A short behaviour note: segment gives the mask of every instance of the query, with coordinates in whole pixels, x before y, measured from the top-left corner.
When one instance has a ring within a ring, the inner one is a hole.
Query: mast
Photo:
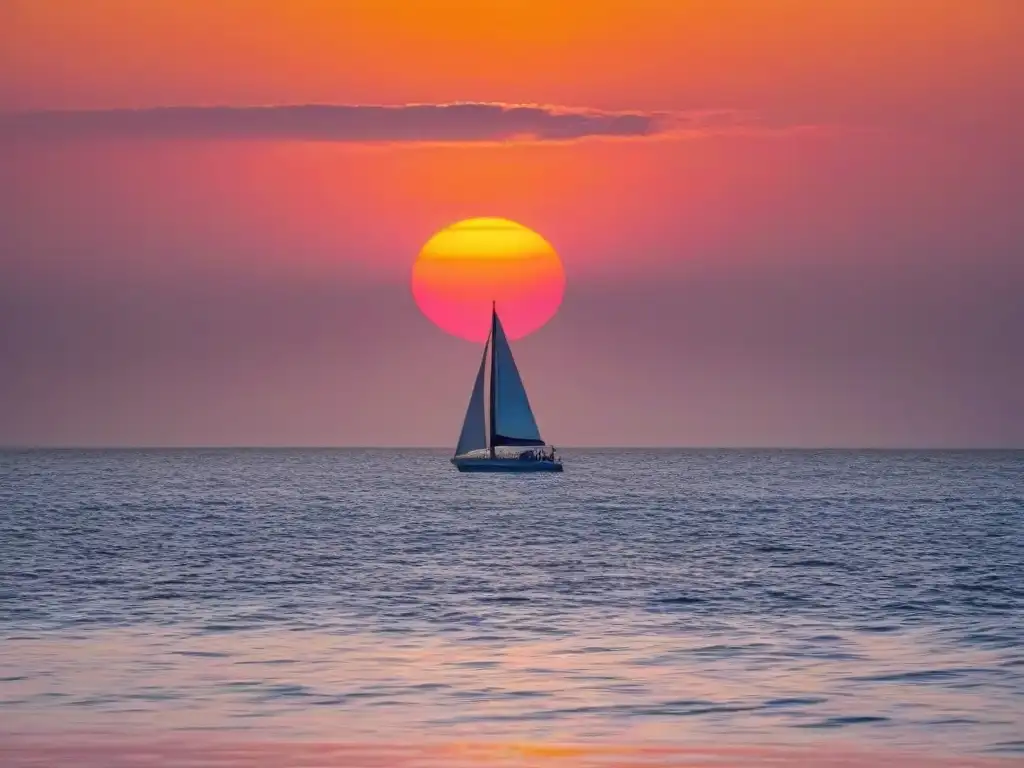
[[[495,347],[497,336],[497,326],[496,303],[492,299],[491,346],[489,392],[489,441],[491,459],[495,459],[496,419],[496,360]]]

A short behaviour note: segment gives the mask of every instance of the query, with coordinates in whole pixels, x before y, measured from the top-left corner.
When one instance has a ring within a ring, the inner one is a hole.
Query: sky
[[[535,229],[558,251],[565,271],[565,298],[552,321],[513,346],[544,437],[559,446],[1024,447],[1024,68],[1018,52],[1024,9],[1019,0],[437,0],[147,0],[0,0],[0,445],[303,445],[455,446],[481,347],[447,334],[421,315],[410,290],[413,261],[430,236],[461,218],[501,216]]]

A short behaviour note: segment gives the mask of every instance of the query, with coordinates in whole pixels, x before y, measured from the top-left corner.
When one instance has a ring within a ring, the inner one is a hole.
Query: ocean
[[[454,471],[444,450],[195,449],[12,451],[0,452],[0,762],[1,766],[365,766],[1024,765],[1024,452],[937,452],[738,450],[566,450],[563,475],[464,475]]]

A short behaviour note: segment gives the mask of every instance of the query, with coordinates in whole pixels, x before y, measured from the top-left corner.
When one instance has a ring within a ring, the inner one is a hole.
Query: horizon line
[[[33,451],[184,451],[210,450],[225,451],[240,450],[273,451],[282,450],[339,451],[452,451],[452,446],[432,445],[372,445],[284,444],[280,445],[204,444],[161,445],[133,444],[97,444],[93,445],[57,444],[0,444],[0,452]],[[559,450],[604,451],[776,451],[915,452],[969,452],[1024,451],[1024,445],[946,446],[897,445],[893,446],[866,445],[862,446],[812,445],[645,445],[641,444],[621,445],[602,444],[578,445],[551,446]]]

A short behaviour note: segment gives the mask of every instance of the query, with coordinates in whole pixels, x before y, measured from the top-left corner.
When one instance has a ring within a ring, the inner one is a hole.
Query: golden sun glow
[[[525,226],[504,218],[482,217],[457,222],[436,233],[423,247],[413,267],[412,288],[415,299],[422,312],[443,330],[471,341],[483,341],[488,335],[491,301],[495,301],[504,326],[510,338],[520,338],[539,329],[556,313],[564,292],[565,276],[561,261],[554,249],[542,236]]]

